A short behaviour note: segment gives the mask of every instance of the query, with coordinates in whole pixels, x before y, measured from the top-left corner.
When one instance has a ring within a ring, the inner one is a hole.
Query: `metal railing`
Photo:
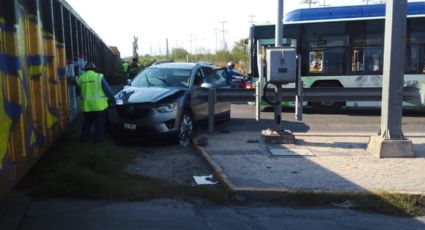
[[[354,101],[381,101],[382,97],[382,88],[378,87],[374,88],[346,88],[324,87],[319,87],[315,88],[306,88],[301,91],[301,96],[304,101],[312,102],[331,101],[339,102]],[[210,134],[214,133],[214,104],[218,102],[240,103],[253,102],[262,102],[256,98],[259,93],[260,95],[262,90],[254,89],[233,89],[225,88],[221,89],[213,88],[200,91],[198,96],[208,101],[209,132]],[[421,84],[405,87],[404,86],[403,97],[403,101],[416,105],[421,106],[425,105],[425,84]],[[298,91],[294,88],[284,88],[282,97],[283,101],[293,101]],[[266,97],[274,97],[274,89],[270,88],[266,90]]]

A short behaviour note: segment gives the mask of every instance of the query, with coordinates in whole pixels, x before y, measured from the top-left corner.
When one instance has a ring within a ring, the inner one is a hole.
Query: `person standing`
[[[115,101],[113,93],[109,85],[104,78],[103,74],[95,72],[96,67],[94,63],[88,63],[85,67],[85,72],[78,77],[76,81],[77,84],[80,89],[81,97],[80,106],[84,116],[81,134],[81,141],[88,141],[93,123],[95,126],[95,130],[93,142],[96,144],[102,142],[104,134],[106,118],[106,111],[108,108],[108,98],[114,105]]]
[[[133,58],[132,61],[128,67],[127,71],[127,75],[128,79],[133,79],[139,72],[139,65],[138,58]]]
[[[234,70],[235,66],[235,63],[231,61],[227,65],[227,76],[226,83],[232,87],[230,88],[238,88],[238,85],[232,80],[235,80],[237,76],[239,77],[243,77],[245,76],[241,74]]]

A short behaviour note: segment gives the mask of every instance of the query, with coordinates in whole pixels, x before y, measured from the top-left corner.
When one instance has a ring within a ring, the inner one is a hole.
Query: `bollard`
[[[298,63],[297,74],[296,89],[295,108],[295,117],[297,120],[298,121],[302,121],[303,119],[303,82],[301,78],[301,57],[302,56],[298,55],[298,60],[297,65]]]
[[[209,88],[208,91],[208,121],[209,133],[211,136],[214,132],[214,116],[215,110],[214,112],[214,107],[216,100],[216,89],[214,88]]]
[[[256,121],[259,122],[260,122],[261,118],[261,99],[262,95],[261,91],[262,91],[261,81],[260,80],[256,82]]]

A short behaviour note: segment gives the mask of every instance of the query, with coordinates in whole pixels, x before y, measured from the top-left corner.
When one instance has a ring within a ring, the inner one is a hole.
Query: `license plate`
[[[124,128],[126,129],[135,130],[136,129],[136,125],[134,124],[124,123]]]

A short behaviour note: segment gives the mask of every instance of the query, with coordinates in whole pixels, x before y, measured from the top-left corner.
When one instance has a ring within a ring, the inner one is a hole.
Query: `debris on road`
[[[197,185],[214,185],[218,183],[217,181],[213,181],[213,175],[209,175],[207,176],[193,176],[194,179]]]

